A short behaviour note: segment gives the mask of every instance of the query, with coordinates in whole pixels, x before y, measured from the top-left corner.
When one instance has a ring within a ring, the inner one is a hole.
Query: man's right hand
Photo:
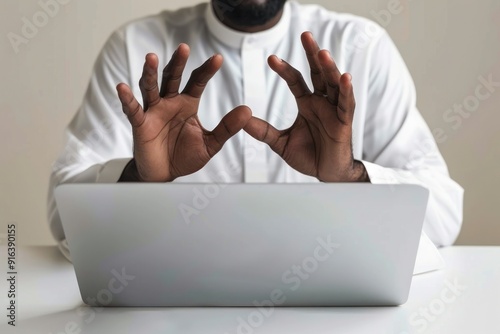
[[[121,182],[139,181],[144,182],[170,182],[179,177],[195,173],[207,164],[212,157],[221,150],[226,141],[245,127],[251,116],[251,111],[248,107],[242,106],[236,108],[227,114],[212,132],[203,128],[197,115],[201,96],[208,82],[222,66],[223,59],[221,55],[215,55],[193,72],[183,91],[179,94],[179,88],[183,72],[189,56],[189,47],[185,44],[181,44],[164,70],[161,88],[158,87],[158,57],[154,54],[147,54],[143,74],[139,84],[143,98],[144,106],[142,107],[135,98],[129,86],[123,83],[117,86],[118,94],[123,106],[123,111],[127,116],[132,126],[134,142],[134,159],[126,167],[120,179]]]

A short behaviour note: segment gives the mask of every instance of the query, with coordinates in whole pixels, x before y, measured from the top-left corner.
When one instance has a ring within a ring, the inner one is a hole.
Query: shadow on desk
[[[84,334],[95,333],[156,333],[213,334],[293,333],[406,333],[408,324],[406,311],[400,307],[354,308],[282,308],[270,309],[244,308],[108,308],[92,308],[85,305],[75,309],[21,321],[17,329],[24,333],[80,333]]]

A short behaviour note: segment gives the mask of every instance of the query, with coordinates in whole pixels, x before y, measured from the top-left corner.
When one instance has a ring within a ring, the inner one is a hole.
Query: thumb
[[[252,117],[252,112],[250,108],[246,106],[239,106],[234,109],[224,116],[220,123],[216,127],[213,131],[209,133],[209,136],[207,144],[211,150],[209,151],[216,153],[221,150],[226,141],[233,137],[237,133],[243,129],[248,122]]]
[[[255,117],[251,117],[244,128],[247,133],[257,140],[265,143],[269,145],[272,150],[276,151],[281,141],[281,137],[280,134],[282,133],[267,122],[261,119]]]

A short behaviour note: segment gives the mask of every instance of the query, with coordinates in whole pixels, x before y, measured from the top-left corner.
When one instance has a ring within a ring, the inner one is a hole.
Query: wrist
[[[331,183],[345,183],[364,182],[368,183],[371,182],[367,171],[363,163],[357,160],[353,160],[349,168],[345,169],[342,173],[336,173],[329,176],[328,177],[318,178],[320,182]]]
[[[371,182],[367,171],[364,165],[361,161],[355,160],[353,160],[353,163],[351,176],[349,182],[364,182],[369,183]]]
[[[144,182],[140,176],[138,172],[136,164],[135,159],[132,159],[125,167],[118,181],[119,183],[124,182]]]

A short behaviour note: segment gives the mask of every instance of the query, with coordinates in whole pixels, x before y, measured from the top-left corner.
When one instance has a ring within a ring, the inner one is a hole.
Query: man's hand
[[[311,33],[307,32],[302,35],[302,41],[310,66],[314,92],[310,91],[300,72],[287,63],[274,56],[269,57],[269,66],[288,83],[289,87],[297,102],[298,108],[298,116],[295,122],[289,129],[280,131],[264,121],[254,117],[247,123],[244,130],[256,139],[265,142],[293,168],[302,173],[315,177],[324,182],[370,182],[363,164],[353,159],[352,144],[352,124],[355,106],[355,102],[350,74],[341,74],[329,52],[325,50],[320,50]]]
[[[123,110],[132,125],[134,142],[134,159],[127,166],[119,181],[169,182],[179,177],[194,173],[206,165],[213,156],[221,150],[226,141],[242,129],[251,117],[251,112],[249,108],[241,106],[228,113],[212,132],[203,128],[197,115],[200,99],[208,82],[222,66],[223,58],[219,55],[215,55],[193,72],[183,91],[179,94],[179,88],[183,72],[189,56],[189,46],[181,44],[164,70],[161,88],[158,87],[158,57],[153,54],[147,54],[143,74],[139,84],[141,89],[144,104],[143,108],[134,97],[130,87],[123,83],[117,86],[118,95],[123,105]]]

